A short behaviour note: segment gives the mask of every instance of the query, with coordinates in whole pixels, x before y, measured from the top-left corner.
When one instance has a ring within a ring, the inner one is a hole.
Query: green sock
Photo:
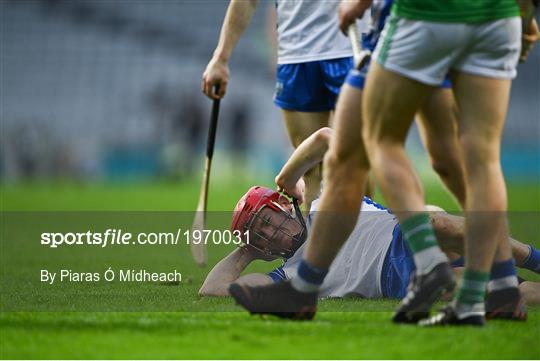
[[[465,304],[472,305],[481,303],[483,306],[486,290],[486,286],[490,276],[489,272],[483,272],[466,269],[465,268],[459,289],[456,295],[456,299],[459,304]]]
[[[429,215],[426,211],[415,215],[407,219],[401,223],[401,229],[407,243],[413,255],[417,274],[425,274],[429,272],[436,266],[443,262],[448,262],[446,255],[442,252],[438,246],[437,241]]]
[[[438,245],[429,216],[428,212],[424,212],[415,215],[402,222],[401,227],[402,232],[413,254],[415,254],[427,249]]]

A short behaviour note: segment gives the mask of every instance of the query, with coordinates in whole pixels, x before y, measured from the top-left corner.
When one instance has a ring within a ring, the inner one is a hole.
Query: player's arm
[[[256,286],[268,284],[272,282],[271,278],[265,274],[254,273],[241,276],[241,274],[250,263],[257,259],[261,258],[252,250],[247,247],[238,248],[233,251],[214,266],[207,276],[203,284],[198,292],[200,296],[229,296],[228,289],[231,283],[235,282],[252,286]]]
[[[522,28],[523,32],[522,37],[522,45],[520,57],[520,62],[525,62],[527,58],[529,53],[532,49],[535,43],[539,40],[540,36],[539,32],[538,25],[535,18],[535,13],[540,4],[540,0],[518,0],[517,2],[520,9],[521,16],[522,20]]]
[[[520,62],[525,62],[527,59],[530,52],[533,48],[536,42],[540,41],[540,34],[537,22],[535,18],[532,18],[531,22],[526,31],[522,36],[522,47],[520,57]]]
[[[321,163],[328,148],[333,131],[331,128],[325,127],[316,131],[299,145],[292,154],[275,179],[275,183],[282,189],[291,196],[296,198],[302,201],[303,195],[303,191],[301,181],[302,176],[309,170],[320,163]]]
[[[338,12],[339,26],[341,31],[346,35],[348,34],[348,29],[350,25],[354,23],[357,19],[362,18],[366,10],[368,10],[372,4],[373,0],[342,0],[340,4]]]
[[[202,91],[209,97],[213,99],[221,98],[225,95],[229,76],[228,62],[234,48],[250,22],[257,5],[258,0],[232,0],[229,5],[221,30],[219,41],[212,58],[208,64],[203,74],[202,85]],[[215,95],[214,90],[215,85],[219,85],[219,92]]]

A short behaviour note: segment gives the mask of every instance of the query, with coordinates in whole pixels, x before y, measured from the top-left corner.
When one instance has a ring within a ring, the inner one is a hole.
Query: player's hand
[[[338,12],[339,27],[343,34],[347,35],[347,31],[349,26],[354,23],[357,19],[363,17],[364,13],[372,4],[372,0],[343,0],[340,4]]]
[[[539,28],[535,18],[533,18],[528,28],[527,32],[523,33],[522,38],[522,46],[520,58],[520,62],[525,62],[527,59],[530,52],[534,46],[536,42],[538,42],[540,38]]]
[[[229,76],[229,68],[227,62],[216,58],[212,58],[208,64],[203,74],[201,87],[203,93],[212,99],[219,99],[223,98],[226,92]],[[215,92],[215,85],[219,85],[219,89],[217,95]]]
[[[297,199],[299,204],[301,204],[304,202],[305,184],[303,178],[300,178],[294,186],[292,186],[282,183],[278,177],[276,177],[276,183],[278,187],[278,191],[283,192],[289,196]]]

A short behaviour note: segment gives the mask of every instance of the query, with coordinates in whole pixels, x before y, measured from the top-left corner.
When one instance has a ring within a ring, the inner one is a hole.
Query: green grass
[[[3,212],[22,211],[34,224],[18,224],[15,229],[23,233],[16,243],[8,235],[13,224],[2,224],[2,269],[0,329],[0,357],[5,358],[116,358],[202,358],[323,359],[380,358],[540,359],[540,308],[531,309],[527,323],[491,322],[484,329],[464,329],[460,328],[426,329],[390,324],[389,319],[396,302],[353,299],[322,301],[315,322],[299,323],[252,317],[235,306],[231,299],[200,299],[196,293],[208,269],[195,268],[186,247],[173,251],[158,247],[116,249],[111,251],[57,249],[52,251],[26,242],[40,226],[42,212],[33,215],[32,211],[69,211],[63,215],[91,217],[92,213],[74,213],[78,211],[147,211],[148,218],[157,211],[188,211],[193,209],[198,195],[198,183],[190,182],[181,185],[167,184],[102,185],[48,184],[2,185],[1,207]],[[33,273],[46,258],[51,266],[67,266],[77,268],[130,267],[137,263],[165,271],[173,266],[182,271],[184,281],[177,285],[150,283],[76,284],[66,287],[41,285],[28,280],[39,276]],[[539,244],[538,222],[530,227],[531,219],[538,221],[539,192],[535,184],[514,184],[509,187],[512,231],[515,237]],[[239,197],[253,182],[244,179],[239,182],[213,182],[209,208],[216,211],[230,211]],[[426,192],[428,202],[455,210],[455,203],[437,183],[429,183]],[[220,246],[210,248],[209,259],[212,265],[232,248]],[[250,266],[250,270],[266,271],[272,267],[262,261]],[[2,213],[3,223],[11,213]],[[188,223],[189,213],[177,212],[185,217]],[[4,312],[7,310],[25,310],[21,312]],[[132,223],[139,224],[138,217]]]

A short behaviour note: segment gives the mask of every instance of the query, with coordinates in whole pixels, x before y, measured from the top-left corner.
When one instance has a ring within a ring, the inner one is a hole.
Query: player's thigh
[[[367,158],[362,137],[362,127],[363,123],[362,118],[361,102],[363,90],[345,83],[342,88],[335,111],[334,118],[334,135],[331,140],[330,151],[337,159],[346,161],[351,160],[356,164],[367,167]]]
[[[328,126],[329,124],[331,112],[330,111],[316,112],[306,112],[294,111],[282,109],[284,119],[288,134],[292,144],[295,148],[308,137],[320,128]]]
[[[458,111],[455,102],[451,88],[438,88],[431,93],[423,104],[418,112],[417,123],[422,140],[424,144],[432,156],[442,156],[449,152],[455,154],[451,147],[455,147],[457,140]]]
[[[498,79],[461,72],[454,72],[452,76],[454,94],[460,113],[458,119],[460,138],[466,158],[474,158],[478,161],[498,161],[500,142],[508,108],[511,83],[510,79]]]
[[[370,70],[367,77],[362,104],[364,121],[364,140],[372,142],[404,142],[413,119],[416,112],[429,94],[434,88],[391,71],[384,68],[376,62],[372,62]]]

